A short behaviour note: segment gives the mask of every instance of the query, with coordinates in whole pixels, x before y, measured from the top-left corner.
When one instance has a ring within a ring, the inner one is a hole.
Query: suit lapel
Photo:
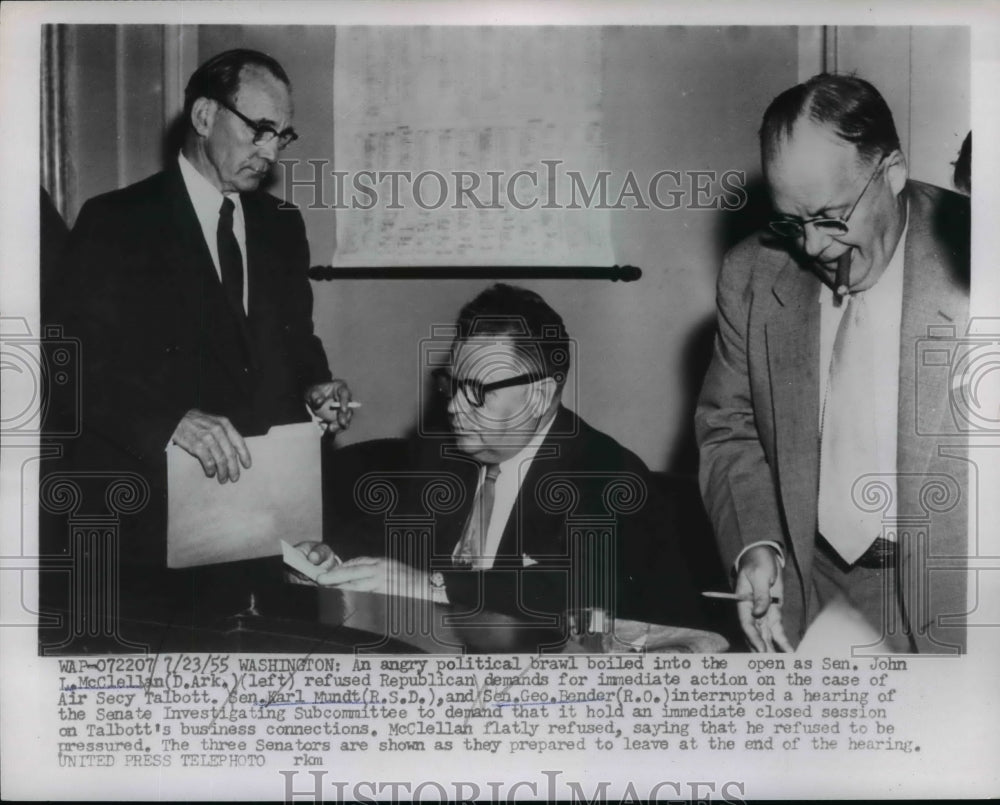
[[[261,313],[262,302],[268,299],[270,292],[269,287],[270,274],[269,267],[271,260],[268,247],[270,240],[265,233],[269,223],[267,216],[262,213],[256,200],[251,194],[241,194],[246,233],[248,297],[247,309],[251,320]]]
[[[565,549],[552,542],[551,535],[563,533],[566,514],[544,510],[537,498],[536,490],[542,478],[549,474],[572,470],[574,465],[573,455],[574,443],[573,438],[559,435],[576,433],[577,429],[572,421],[573,414],[567,409],[560,406],[550,429],[526,471],[522,469],[523,479],[498,547],[497,557],[518,565],[522,564],[522,555],[533,557],[552,556]]]
[[[285,289],[276,286],[285,279],[279,268],[286,257],[275,245],[276,241],[274,234],[275,223],[273,212],[264,209],[256,194],[242,194],[241,198],[246,228],[248,299],[247,305],[249,325],[248,340],[258,350],[265,351],[273,347],[265,333],[283,332],[288,322],[284,320],[279,300]],[[263,357],[255,354],[256,359]]]
[[[559,527],[565,517],[542,510],[534,493],[541,479],[548,473],[557,472],[566,466],[560,445],[542,443],[527,469],[520,469],[523,479],[498,547],[497,556],[521,565],[523,554],[534,557],[554,554],[556,546],[544,538],[544,534],[550,534]]]
[[[963,329],[968,313],[967,300],[956,288],[946,269],[954,259],[931,231],[934,221],[923,197],[918,193],[909,193],[909,225],[904,250],[902,316],[901,314],[897,464],[901,504],[912,511],[913,481],[919,486],[935,457],[938,440],[928,436],[932,434],[954,433],[956,428],[950,404],[950,373],[946,366],[936,367],[937,371],[921,371],[918,366],[922,356],[918,352],[920,341],[941,340],[942,350],[950,350],[955,338],[965,334]]]
[[[809,555],[808,547],[815,537],[819,458],[818,424],[819,420],[819,339],[818,280],[790,259],[772,289],[777,304],[765,324],[768,362],[774,417],[774,437],[783,506],[795,547],[800,556]]]

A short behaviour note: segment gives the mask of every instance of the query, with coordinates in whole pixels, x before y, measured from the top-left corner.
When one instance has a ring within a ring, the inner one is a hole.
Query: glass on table
[[[613,641],[614,619],[604,607],[588,607],[572,608],[566,612],[569,635],[569,640],[575,650],[590,653],[606,653],[612,649]]]

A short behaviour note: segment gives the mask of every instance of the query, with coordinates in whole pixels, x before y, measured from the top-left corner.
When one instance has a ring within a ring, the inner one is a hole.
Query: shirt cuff
[[[733,564],[733,572],[738,574],[740,562],[745,553],[753,548],[761,545],[765,545],[774,549],[776,553],[780,568],[783,570],[785,566],[785,559],[782,546],[777,541],[762,540],[750,544],[743,548],[736,558]]]
[[[305,402],[304,407],[309,417],[323,433],[328,432],[328,423],[316,414],[314,410]]]
[[[431,601],[440,604],[450,604],[443,575],[439,572],[429,574],[428,579]]]

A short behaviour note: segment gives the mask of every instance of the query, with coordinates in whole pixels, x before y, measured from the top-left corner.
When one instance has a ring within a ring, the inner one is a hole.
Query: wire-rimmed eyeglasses
[[[883,156],[870,176],[861,192],[847,213],[841,217],[833,217],[821,216],[805,220],[799,220],[792,218],[779,218],[771,220],[768,225],[773,232],[783,238],[796,239],[804,236],[806,226],[811,225],[821,232],[829,235],[838,236],[846,234],[849,230],[849,220],[877,175],[885,163],[887,157]]]

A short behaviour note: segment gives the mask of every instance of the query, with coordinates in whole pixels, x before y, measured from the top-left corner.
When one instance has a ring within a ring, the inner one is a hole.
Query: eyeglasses
[[[543,379],[547,376],[536,372],[526,373],[495,382],[487,383],[468,378],[457,379],[446,369],[440,368],[433,371],[432,376],[434,378],[436,391],[449,400],[455,397],[460,388],[469,404],[477,408],[484,406],[487,393],[504,388],[523,385]]]
[[[283,150],[292,142],[298,139],[297,133],[291,127],[279,132],[269,125],[252,120],[244,115],[226,101],[218,98],[212,98],[218,104],[236,116],[254,132],[252,141],[255,146],[267,145],[278,139],[278,149]]]
[[[789,218],[774,219],[769,222],[769,228],[776,234],[784,238],[797,239],[804,236],[806,225],[811,225],[823,233],[835,236],[846,234],[849,230],[848,222],[876,176],[885,164],[886,157],[884,155],[869,178],[858,197],[845,216],[837,218],[826,217],[822,216],[801,221]]]

